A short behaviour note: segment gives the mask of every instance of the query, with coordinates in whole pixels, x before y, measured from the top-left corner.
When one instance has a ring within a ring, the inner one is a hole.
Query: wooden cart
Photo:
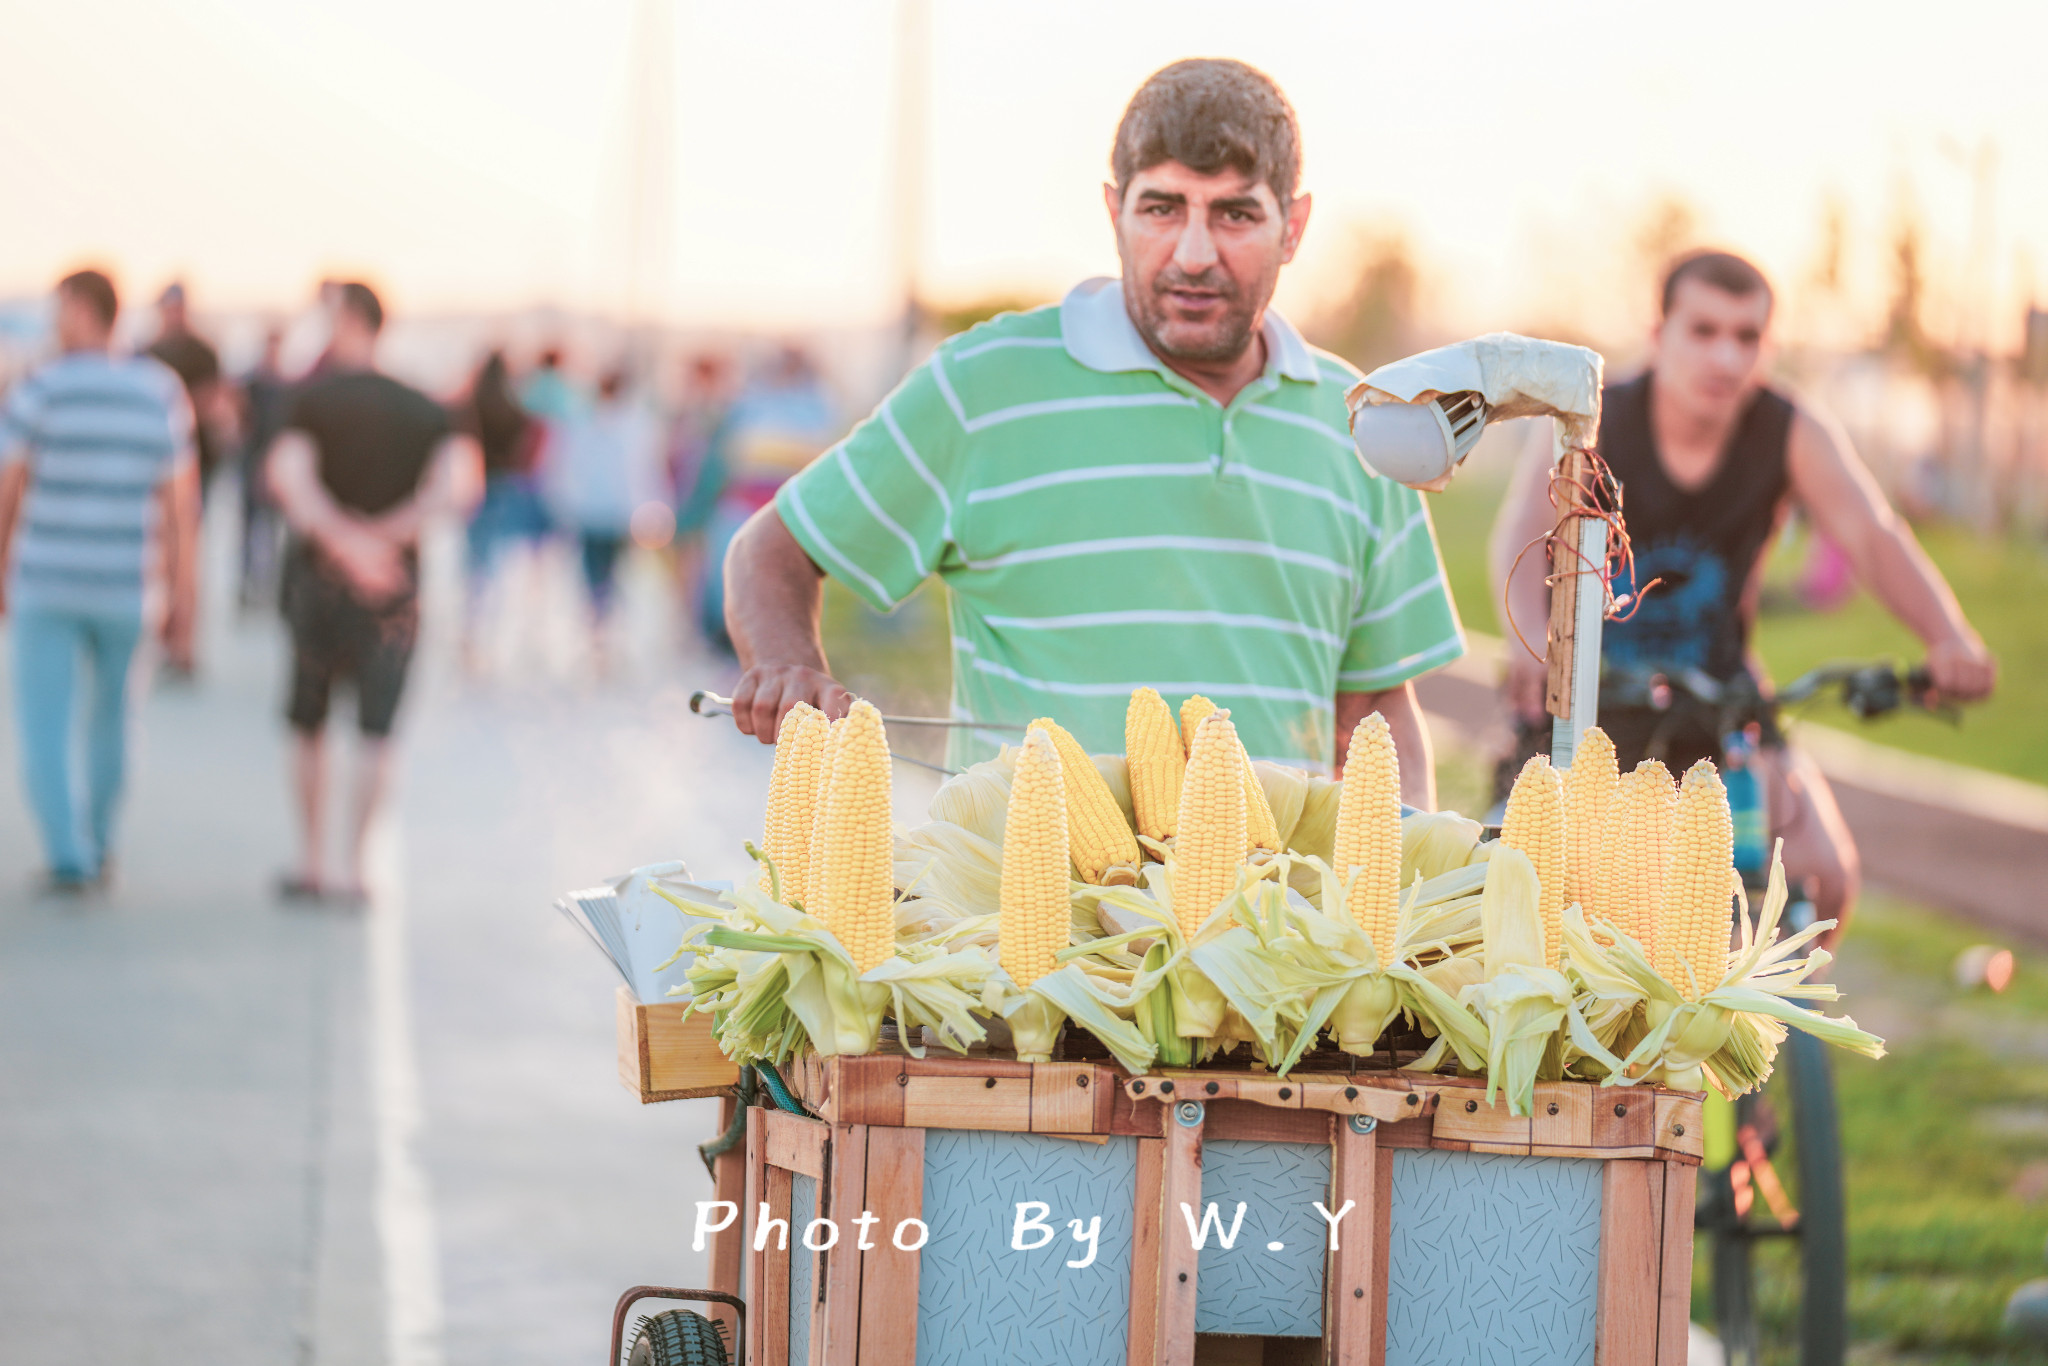
[[[1243,1068],[1159,1072],[1137,1079],[1106,1063],[880,1055],[803,1061],[786,1068],[790,1088],[817,1119],[764,1107],[749,1110],[745,1151],[720,1160],[717,1198],[739,1202],[746,1216],[713,1238],[712,1285],[744,1292],[750,1311],[749,1366],[929,1366],[1064,1363],[1583,1363],[1587,1366],[1682,1366],[1687,1354],[1695,1171],[1702,1149],[1700,1095],[1566,1082],[1538,1086],[1534,1116],[1512,1117],[1473,1080],[1369,1071],[1298,1071],[1286,1080]],[[647,1098],[645,1064],[662,1062],[644,1027],[622,1015],[622,1076]]]

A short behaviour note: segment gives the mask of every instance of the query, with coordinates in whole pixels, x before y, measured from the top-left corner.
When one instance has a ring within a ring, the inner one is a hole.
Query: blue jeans
[[[28,801],[44,835],[51,873],[61,877],[89,878],[98,874],[105,856],[124,777],[130,665],[143,629],[139,614],[95,614],[29,608],[15,609],[12,626],[15,694]],[[85,722],[83,775],[78,772],[80,710]],[[89,679],[81,680],[81,662],[89,667]]]

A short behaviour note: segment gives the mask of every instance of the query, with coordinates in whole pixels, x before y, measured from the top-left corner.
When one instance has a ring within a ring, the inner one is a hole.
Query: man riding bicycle
[[[1970,701],[1990,694],[1996,664],[1940,575],[1834,422],[1766,382],[1773,293],[1754,264],[1725,252],[1700,252],[1682,258],[1667,272],[1648,367],[1640,376],[1605,388],[1599,453],[1622,487],[1635,576],[1613,583],[1617,596],[1648,588],[1630,617],[1604,626],[1604,668],[1677,677],[1693,670],[1717,682],[1766,684],[1751,644],[1764,560],[1777,531],[1795,502],[1816,532],[1839,546],[1863,585],[1923,641],[1933,690],[1940,699]],[[1783,838],[1787,877],[1808,887],[1818,916],[1846,923],[1859,883],[1858,855],[1825,779],[1810,759],[1791,749],[1766,747],[1755,755],[1773,838]],[[1520,550],[1555,524],[1548,486],[1551,443],[1547,432],[1525,450],[1494,528],[1490,554],[1494,587],[1524,632],[1540,632],[1548,614],[1547,555]],[[1614,705],[1605,686],[1599,721],[1613,739],[1624,769],[1651,755],[1678,771],[1701,757],[1724,758],[1712,709],[1660,711],[1641,705]],[[1545,665],[1513,644],[1504,689],[1517,726],[1518,754],[1548,751],[1551,721],[1544,711]]]
[[[934,573],[949,586],[956,720],[1013,726],[1054,715],[1091,751],[1121,751],[1129,692],[1152,684],[1172,702],[1198,692],[1229,709],[1252,755],[1322,769],[1359,719],[1377,709],[1393,729],[1407,802],[1434,805],[1428,734],[1408,680],[1460,656],[1464,644],[1425,510],[1415,492],[1365,472],[1354,453],[1343,396],[1358,376],[1347,364],[1310,348],[1267,304],[1306,227],[1311,199],[1297,192],[1300,154],[1295,114],[1271,79],[1239,62],[1179,62],[1153,75],[1132,99],[1117,133],[1106,199],[1124,275],[1079,284],[1060,305],[1001,317],[947,341],[843,441],[789,481],[735,538],[727,561],[726,618],[744,669],[732,702],[736,725],[766,742],[798,700],[842,715],[850,699],[829,673],[818,632],[821,576],[828,572],[874,607],[891,609]],[[1016,732],[956,729],[948,758],[956,764],[984,757]]]

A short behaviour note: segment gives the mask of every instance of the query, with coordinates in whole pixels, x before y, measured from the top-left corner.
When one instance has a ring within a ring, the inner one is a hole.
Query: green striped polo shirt
[[[1174,706],[1197,692],[1228,708],[1252,755],[1322,770],[1333,756],[1335,693],[1381,691],[1459,657],[1465,645],[1421,496],[1365,470],[1353,449],[1343,395],[1360,376],[1340,359],[1312,349],[1272,310],[1264,315],[1268,362],[1261,376],[1224,407],[1159,361],[1128,318],[1118,280],[1080,284],[1059,306],[1003,315],[948,340],[848,436],[780,489],[779,516],[817,565],[885,612],[934,573],[950,588],[955,719],[1020,725],[1044,714],[1062,722],[1090,752],[1121,752],[1128,694],[1151,684]],[[948,758],[957,765],[988,757],[1016,732],[956,729]]]

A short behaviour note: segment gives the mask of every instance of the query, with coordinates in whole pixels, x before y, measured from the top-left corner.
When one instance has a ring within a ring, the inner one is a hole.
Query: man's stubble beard
[[[1255,308],[1247,305],[1239,288],[1226,278],[1208,276],[1191,278],[1170,269],[1155,277],[1150,289],[1140,289],[1130,301],[1136,305],[1134,321],[1147,345],[1165,359],[1197,364],[1217,364],[1231,362],[1242,355],[1251,342]],[[1214,289],[1224,297],[1225,314],[1212,326],[1221,327],[1221,333],[1212,333],[1213,340],[1198,345],[1174,344],[1164,334],[1168,327],[1183,326],[1167,315],[1163,289],[1175,286]]]

